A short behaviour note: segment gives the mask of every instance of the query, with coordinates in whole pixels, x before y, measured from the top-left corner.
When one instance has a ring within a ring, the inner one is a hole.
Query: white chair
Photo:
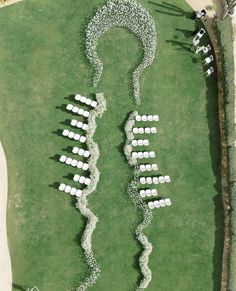
[[[157,164],[153,164],[151,165],[152,169],[153,170],[155,171],[159,169],[158,168]]]
[[[82,128],[83,124],[81,121],[78,121],[76,126],[78,127],[76,128]]]
[[[155,152],[154,151],[150,151],[149,154],[150,158],[155,158]]]
[[[147,121],[147,116],[146,115],[142,115],[141,119],[143,120],[141,121]]]
[[[145,133],[148,134],[152,133],[151,132],[151,131],[150,127],[146,127],[145,129]]]
[[[138,152],[138,158],[141,159],[143,158],[143,152]]]
[[[65,155],[61,155],[59,159],[59,160],[61,163],[65,163],[65,162],[67,158]]]
[[[147,117],[148,121],[153,121],[153,115],[148,115]]]
[[[77,124],[77,120],[73,119],[72,119],[70,123],[71,126],[75,127]]]
[[[79,148],[77,147],[73,147],[72,152],[74,154],[78,154],[79,150]]]
[[[215,68],[211,67],[205,72],[205,77],[208,77],[214,73],[214,69]]]
[[[151,127],[150,131],[151,129],[151,133],[155,133],[153,134],[157,133],[157,128],[155,127]]]
[[[64,192],[66,193],[70,193],[71,187],[72,186],[67,185],[65,188]]]
[[[163,176],[160,176],[159,179],[159,183],[163,184],[164,182],[165,184],[165,180]]]
[[[84,157],[86,157],[86,158],[90,156],[90,152],[87,150],[85,150],[84,153]]]
[[[147,197],[151,197],[152,195],[152,193],[150,189],[147,189],[146,191],[146,195]]]
[[[138,134],[139,133],[139,129],[136,127],[135,126],[132,130],[134,134]]]
[[[170,183],[171,181],[170,176],[166,175],[168,176],[164,176],[164,179],[166,183]]]
[[[82,96],[80,99],[81,103],[85,103],[87,99],[86,97]]]
[[[82,161],[78,161],[77,168],[80,168],[81,169],[83,165],[83,162]]]
[[[200,41],[200,40],[206,32],[205,29],[201,28],[194,37],[193,39],[193,43],[194,45],[198,45]]]
[[[205,55],[211,50],[211,46],[209,44],[206,46],[204,46],[203,51],[203,55]]]
[[[146,165],[146,170],[149,171],[153,170],[152,169],[152,166],[149,164]]]
[[[79,183],[84,184],[85,182],[85,177],[84,176],[80,176],[79,181]]]
[[[91,183],[91,179],[90,178],[86,178],[84,184],[86,185],[90,185]]]
[[[86,141],[86,137],[82,136],[80,138],[80,142],[83,143],[87,142]]]
[[[171,206],[172,204],[170,199],[168,198],[166,198],[165,201],[166,206]]]
[[[144,158],[149,158],[150,156],[149,152],[145,151],[143,154]]]
[[[80,175],[76,174],[75,174],[73,178],[73,181],[78,182],[80,177]]]
[[[163,199],[159,200],[159,202],[161,207],[165,207],[165,201],[166,200]]]
[[[84,110],[85,109],[80,108],[78,111],[78,115],[79,115],[83,116]]]
[[[79,108],[76,106],[74,106],[72,110],[73,113],[78,113]]]
[[[76,94],[74,98],[76,101],[80,101],[80,100],[82,96],[80,94]]]
[[[159,185],[159,181],[158,177],[153,177],[153,184],[157,185],[158,183]]]
[[[66,107],[67,110],[70,111],[72,110],[74,106],[72,104],[68,104]]]
[[[85,163],[84,163],[82,167],[82,170],[87,171],[89,168],[89,164]]]
[[[139,180],[141,184],[145,185],[146,184],[146,180],[145,177],[140,177]]]
[[[67,157],[66,161],[64,162],[68,165],[71,165],[72,159],[73,158]]]
[[[160,208],[161,205],[159,201],[157,200],[153,202],[154,204],[155,209],[156,208]]]
[[[85,102],[86,105],[91,105],[92,100],[88,98],[87,98]]]
[[[80,139],[80,135],[76,133],[74,136],[74,140],[79,141]]]
[[[143,146],[143,140],[139,139],[138,142],[138,146]]]
[[[143,141],[143,145],[145,146],[149,146],[149,140],[145,139]]]
[[[65,190],[66,186],[64,183],[60,183],[60,184],[58,189],[63,192]]]
[[[97,105],[97,101],[92,101],[91,104],[91,106],[95,108]]]
[[[144,190],[140,190],[139,193],[142,198],[146,197],[146,191]]]
[[[137,146],[138,145],[138,141],[136,140],[132,140],[131,144],[133,145],[131,146]]]
[[[84,154],[84,149],[80,149],[79,148],[78,155],[83,156]]]
[[[152,196],[157,196],[158,194],[156,189],[152,189],[151,192],[152,192]]]
[[[153,182],[151,177],[146,177],[146,180],[147,184],[152,184]]]
[[[153,120],[155,121],[159,121],[159,116],[157,115],[153,115]]]
[[[139,129],[138,127],[138,133],[140,134],[144,134],[144,128],[140,127]]]
[[[88,124],[83,124],[82,129],[86,131],[88,130]]]
[[[81,197],[82,194],[82,190],[78,189],[77,190],[75,195],[78,197]]]
[[[87,118],[88,118],[90,114],[89,111],[84,111],[83,116]]]
[[[77,190],[76,188],[72,187],[70,191],[71,196],[72,195],[75,195]]]
[[[66,137],[69,135],[70,131],[66,129],[64,129],[62,133],[63,136]]]
[[[78,162],[77,160],[73,159],[71,163],[71,166],[76,167]]]
[[[211,63],[211,61],[212,63],[214,59],[213,55],[209,55],[211,56],[205,58],[202,63],[204,64],[202,65],[207,65]]]
[[[69,138],[72,139],[74,138],[75,134],[74,132],[70,131],[68,135]]]
[[[149,203],[148,201],[148,206],[150,209],[154,209],[155,208],[154,203],[150,201]]]
[[[141,115],[136,115],[135,118],[136,121],[141,121],[142,119]]]
[[[142,172],[146,171],[146,169],[145,165],[141,164],[139,167],[140,171]]]

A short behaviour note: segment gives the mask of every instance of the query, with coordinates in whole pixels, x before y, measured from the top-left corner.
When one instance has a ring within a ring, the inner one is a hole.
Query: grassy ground
[[[156,12],[164,9],[153,2],[142,0],[142,4],[149,9],[156,22],[158,34],[158,53],[153,65],[145,71],[142,81],[143,104],[137,109],[130,93],[130,72],[142,53],[135,37],[123,29],[115,29],[107,33],[99,43],[99,54],[104,62],[104,74],[97,90],[105,92],[108,102],[108,110],[99,121],[95,139],[100,146],[101,154],[98,165],[102,175],[97,190],[89,199],[89,204],[100,220],[94,235],[94,251],[103,271],[96,285],[90,290],[132,290],[140,276],[137,264],[140,248],[133,236],[133,229],[140,217],[127,197],[126,190],[131,174],[122,153],[124,138],[123,128],[128,112],[136,109],[141,113],[158,113],[161,119],[158,125],[158,135],[151,137],[151,148],[156,150],[160,174],[170,174],[174,183],[158,187],[162,197],[171,197],[173,204],[172,208],[155,211],[152,225],[146,232],[155,247],[149,264],[153,272],[153,279],[148,290],[206,291],[219,289],[221,247],[222,243],[222,209],[217,189],[219,159],[216,85],[214,79],[206,83],[204,79],[200,61],[188,50],[192,38],[187,38],[195,23],[187,18],[189,10],[184,1],[170,1],[185,11],[179,16],[173,16],[169,8],[165,13]],[[55,182],[63,181],[73,184],[65,176],[72,172],[70,168],[60,165],[51,158],[56,154],[62,154],[64,147],[73,144],[52,132],[64,127],[61,123],[70,116],[56,107],[67,102],[64,97],[77,92],[88,95],[94,92],[90,85],[92,71],[84,56],[83,33],[86,21],[93,15],[94,9],[105,2],[101,0],[81,1],[66,1],[27,0],[1,11],[0,54],[0,92],[1,96],[0,135],[7,155],[9,175],[8,231],[12,258],[15,289],[36,285],[42,290],[71,290],[87,273],[79,241],[85,222],[73,206],[74,201],[49,186]]]

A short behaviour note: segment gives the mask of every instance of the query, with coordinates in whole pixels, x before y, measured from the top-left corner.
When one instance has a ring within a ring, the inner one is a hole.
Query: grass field
[[[191,10],[183,1],[171,0],[185,12],[180,16],[173,16],[171,10],[165,10],[168,14],[155,11],[164,9],[158,6],[162,1],[138,1],[150,11],[156,22],[158,37],[158,51],[153,65],[145,71],[141,84],[142,104],[138,109],[134,104],[130,91],[130,73],[142,53],[135,37],[124,29],[115,29],[105,34],[99,43],[99,54],[104,63],[104,72],[99,86],[96,90],[90,86],[92,70],[84,55],[84,41],[83,34],[86,23],[104,1],[99,0],[83,1],[65,1],[27,0],[1,10],[0,55],[0,111],[0,136],[6,152],[9,175],[8,231],[13,269],[14,290],[37,285],[42,291],[61,290],[72,290],[88,273],[79,242],[85,221],[74,207],[74,201],[48,185],[63,181],[72,184],[65,176],[73,172],[68,166],[60,165],[51,158],[56,154],[62,154],[64,149],[73,143],[53,133],[66,126],[60,123],[71,116],[56,107],[69,101],[64,98],[74,93],[88,95],[98,91],[104,92],[108,103],[108,110],[98,122],[98,127],[94,138],[99,145],[101,154],[98,164],[101,175],[97,190],[89,197],[89,205],[100,220],[94,235],[94,252],[102,268],[102,275],[91,290],[102,291],[133,290],[140,276],[137,263],[140,247],[133,237],[134,227],[141,219],[125,193],[132,173],[127,166],[122,150],[124,139],[123,126],[130,111],[137,110],[141,113],[156,113],[160,115],[158,134],[150,138],[151,148],[156,150],[160,174],[170,174],[173,182],[169,185],[161,185],[159,189],[162,197],[171,197],[173,204],[172,208],[154,211],[153,223],[146,233],[153,244],[154,250],[150,258],[150,266],[153,272],[153,279],[148,290],[202,291],[219,290],[223,233],[223,213],[219,192],[219,142],[216,83],[214,79],[205,81],[200,60],[187,49],[191,43],[188,30],[195,30],[194,22],[185,17]]]

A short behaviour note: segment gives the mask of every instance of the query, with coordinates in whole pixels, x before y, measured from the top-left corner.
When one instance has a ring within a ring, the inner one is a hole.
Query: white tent
[[[68,165],[71,165],[72,159],[73,158],[67,157],[66,161],[64,162]]]
[[[83,162],[82,161],[78,161],[77,168],[82,168],[83,164]]]
[[[70,193],[71,187],[72,186],[67,185],[65,188],[64,192],[66,193]]]
[[[67,110],[70,111],[72,110],[74,106],[72,104],[68,104],[66,107]]]
[[[78,197],[80,197],[82,194],[82,190],[78,189],[77,190],[75,195]]]
[[[154,203],[150,201],[149,203],[148,201],[148,206],[150,209],[154,209]]]
[[[64,129],[62,133],[63,136],[67,137],[69,134],[69,130],[65,129]]]
[[[75,127],[77,124],[77,120],[73,119],[72,119],[70,123],[72,127],[73,125]]]
[[[78,162],[77,160],[73,159],[71,163],[71,166],[76,167]]]
[[[63,183],[60,184],[58,189],[61,191],[64,191],[66,187],[67,186]]]
[[[80,142],[83,143],[87,142],[86,141],[86,137],[82,136],[80,138]]]
[[[80,175],[76,174],[75,174],[73,178],[74,181],[77,182],[79,181]]]
[[[88,111],[84,111],[83,116],[87,118],[88,116],[89,118],[90,113]]]
[[[74,132],[70,131],[68,135],[69,138],[72,139],[74,138],[75,134]]]
[[[59,159],[60,162],[65,163],[65,162],[67,158],[65,155],[61,155]]]
[[[76,133],[74,136],[74,140],[79,141],[81,136],[80,135]]]
[[[77,190],[76,188],[72,187],[70,191],[71,196],[72,195],[75,195]]]

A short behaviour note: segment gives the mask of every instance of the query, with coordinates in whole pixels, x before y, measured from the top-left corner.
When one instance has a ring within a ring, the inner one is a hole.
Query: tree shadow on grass
[[[189,11],[186,11],[179,7],[173,4],[163,1],[162,4],[157,3],[152,1],[148,1],[149,3],[157,6],[157,7],[162,9],[163,10],[156,9],[155,11],[163,14],[180,17],[185,17],[189,19],[194,19],[194,13]]]
[[[212,168],[215,178],[216,184],[215,182],[214,187],[217,193],[213,198],[213,200],[215,207],[214,217],[215,219],[215,238],[213,256],[212,260],[213,266],[213,270],[212,277],[214,286],[212,290],[216,291],[220,290],[221,285],[222,263],[224,240],[224,213],[222,197],[221,172],[221,152],[220,148],[221,142],[220,134],[219,115],[218,98],[217,81],[217,77],[215,73],[206,79],[206,87],[207,85],[206,98],[207,102],[206,107],[208,123],[210,146],[210,151]],[[216,62],[211,65],[216,69]]]
[[[26,286],[15,283],[12,283],[12,286],[13,290],[27,291],[28,286],[27,288]],[[2,291],[4,291],[3,289]]]

